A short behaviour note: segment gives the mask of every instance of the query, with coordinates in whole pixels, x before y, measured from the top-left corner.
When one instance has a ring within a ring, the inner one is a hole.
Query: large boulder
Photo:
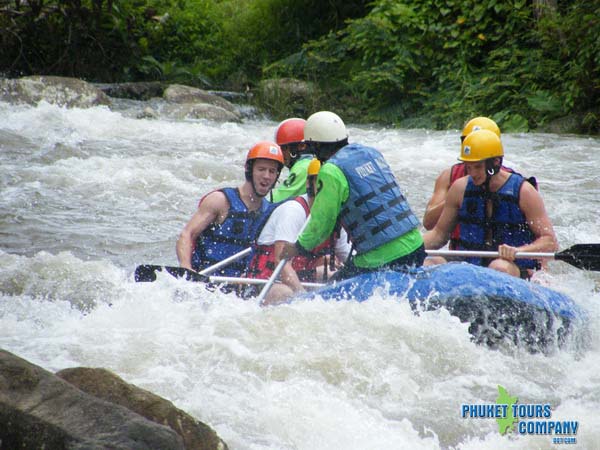
[[[203,103],[167,103],[159,107],[158,110],[161,117],[167,117],[175,120],[198,119],[206,119],[221,122],[240,122],[241,120],[239,114],[235,114],[225,109],[215,105]]]
[[[220,107],[234,114],[240,116],[234,105],[220,96],[210,93],[201,89],[188,86],[176,84],[172,84],[165,89],[163,93],[163,98],[167,101],[172,103],[187,104],[208,104]]]
[[[100,399],[84,392],[53,374],[8,352],[0,350],[0,442],[3,449],[39,449],[43,448],[62,449],[102,449],[155,450],[161,449],[170,450],[184,449],[183,439],[169,427],[153,422],[126,408]]]
[[[80,367],[61,370],[55,374],[85,392],[96,397],[125,407],[154,422],[166,425],[182,437],[186,449],[209,450],[226,450],[227,446],[210,427],[175,407],[171,402],[148,391],[127,383],[115,374],[105,369]]]
[[[107,96],[118,98],[123,98],[144,101],[157,97],[162,97],[164,91],[166,87],[164,83],[157,81],[151,81],[147,82],[131,82],[107,84],[103,84],[99,83],[94,85],[99,89],[103,91]]]
[[[312,83],[292,78],[274,78],[272,79],[265,79],[260,82],[258,86],[256,100],[258,105],[278,116],[287,117],[294,116],[303,117],[308,115],[315,108],[316,100],[319,94],[316,86]]]
[[[91,84],[79,79],[53,76],[29,76],[16,79],[0,79],[0,101],[18,104],[22,103],[34,105],[42,101],[72,108],[86,108],[99,105],[107,105],[111,103],[109,97],[96,87]]]

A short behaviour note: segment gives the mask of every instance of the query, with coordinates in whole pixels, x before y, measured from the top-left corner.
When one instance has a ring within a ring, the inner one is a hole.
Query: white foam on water
[[[232,449],[360,449],[417,448],[504,449],[555,448],[549,436],[501,435],[494,419],[462,419],[460,405],[495,403],[499,384],[522,403],[551,403],[553,420],[579,420],[578,448],[593,448],[599,440],[600,277],[559,262],[551,262],[549,273],[536,282],[571,296],[587,315],[585,348],[570,347],[549,356],[533,355],[517,347],[498,352],[473,343],[466,325],[444,310],[414,314],[406,302],[379,290],[366,302],[328,302],[318,299],[269,308],[160,273],[154,283],[134,283],[133,270],[138,263],[177,264],[174,247],[178,232],[192,214],[201,195],[218,185],[237,185],[242,179],[245,153],[255,141],[272,138],[276,122],[260,120],[237,124],[220,124],[203,121],[136,120],[104,107],[75,111],[44,104],[32,108],[0,104],[0,230],[0,347],[53,371],[76,366],[105,367],[130,382],[159,394],[214,428]],[[596,184],[600,140],[556,135],[507,134],[504,138],[507,158],[525,174],[536,174],[563,249],[579,242],[600,242],[597,213],[600,200],[580,183]],[[459,131],[444,132],[349,126],[351,139],[381,148],[407,192],[414,209],[421,215],[439,171],[454,163],[459,149]]]

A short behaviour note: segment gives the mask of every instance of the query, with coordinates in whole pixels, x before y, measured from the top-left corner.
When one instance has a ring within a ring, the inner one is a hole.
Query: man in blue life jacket
[[[304,194],[306,190],[307,171],[309,163],[313,159],[313,155],[308,151],[304,142],[304,128],[306,120],[298,118],[289,118],[280,123],[275,133],[275,141],[281,147],[284,157],[284,164],[289,170],[289,174],[280,187],[274,188],[271,192],[271,202],[278,202]]]
[[[253,146],[248,152],[245,164],[245,182],[238,188],[224,188],[210,192],[201,199],[197,210],[183,229],[176,244],[177,256],[181,267],[198,271],[215,264],[251,246],[275,206],[265,199],[277,180],[283,166],[283,155],[279,146],[273,142],[263,141]],[[216,275],[238,277],[246,268],[251,256],[246,256],[213,273]]]
[[[469,258],[470,263],[485,266],[522,278],[529,278],[535,269],[540,267],[539,260],[515,259],[516,252],[555,252],[558,247],[552,224],[546,212],[542,198],[536,188],[519,174],[501,170],[504,153],[500,138],[492,131],[482,129],[470,133],[463,142],[459,160],[465,163],[468,175],[457,180],[451,185],[440,217],[433,229],[425,233],[424,240],[427,249],[439,249],[447,243],[451,232],[456,225],[460,225],[460,234],[457,240],[456,250],[487,251],[498,251],[499,257],[495,259]]]
[[[347,278],[363,272],[369,272],[381,269],[404,270],[410,266],[421,266],[426,255],[418,221],[407,202],[391,169],[378,150],[358,144],[348,144],[348,133],[341,118],[330,111],[320,111],[308,117],[304,130],[304,142],[310,146],[312,151],[323,163],[317,181],[319,189],[312,206],[310,220],[295,244],[287,243],[282,252],[282,258],[288,258],[300,254],[305,254],[323,242],[334,230],[338,221],[348,234],[355,253],[336,274],[335,278]]]

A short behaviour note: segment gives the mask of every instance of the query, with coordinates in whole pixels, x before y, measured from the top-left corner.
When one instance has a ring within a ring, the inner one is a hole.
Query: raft
[[[573,333],[585,319],[584,313],[569,296],[561,292],[490,269],[466,263],[457,262],[433,266],[411,269],[406,272],[385,271],[369,273],[333,283],[304,295],[303,298],[319,298],[338,301],[350,300],[361,302],[368,300],[377,291],[384,295],[409,301],[414,311],[427,311],[445,308],[463,322],[470,322],[469,331],[475,341],[495,349],[508,343],[524,348],[533,353],[552,353],[555,349],[564,347]]]

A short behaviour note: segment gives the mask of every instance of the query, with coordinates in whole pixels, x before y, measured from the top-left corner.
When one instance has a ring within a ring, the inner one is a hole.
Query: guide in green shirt
[[[357,144],[348,144],[346,127],[340,117],[328,111],[321,111],[310,116],[304,130],[305,141],[321,161],[327,161],[320,170],[317,182],[319,189],[312,208],[310,219],[295,245],[287,244],[281,256],[288,258],[312,249],[331,233],[339,221],[344,227],[352,241],[355,254],[337,274],[338,278],[347,278],[360,273],[381,269],[401,270],[409,266],[421,266],[426,256],[422,236],[418,228],[419,222],[410,208],[389,166],[381,154],[375,149]]]

